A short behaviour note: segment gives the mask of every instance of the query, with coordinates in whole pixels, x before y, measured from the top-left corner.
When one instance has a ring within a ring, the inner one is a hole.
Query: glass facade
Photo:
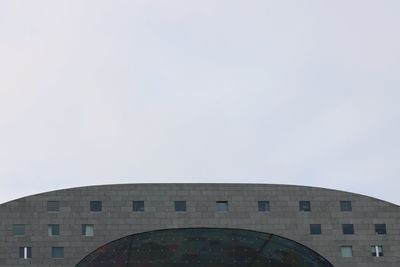
[[[226,267],[330,267],[334,267],[328,261],[312,250],[298,243],[275,235],[254,231],[235,229],[211,228],[183,228],[179,229],[160,230],[131,235],[107,244],[99,248],[76,265],[76,267]]]

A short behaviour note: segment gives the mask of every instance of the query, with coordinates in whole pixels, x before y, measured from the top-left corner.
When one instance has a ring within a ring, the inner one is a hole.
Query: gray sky
[[[302,1],[226,1],[222,0],[180,1],[98,1],[36,1],[0,0],[0,202],[35,193],[74,186],[111,183],[164,182],[248,182],[311,185],[362,193],[400,204],[399,186],[400,182],[400,106],[400,0]]]

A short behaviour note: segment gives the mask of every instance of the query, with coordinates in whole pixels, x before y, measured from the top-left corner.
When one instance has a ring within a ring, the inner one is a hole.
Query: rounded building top
[[[391,206],[400,207],[399,205],[383,200],[361,194],[326,188],[300,185],[274,184],[262,184],[240,183],[131,183],[129,184],[111,184],[84,186],[62,189],[35,194],[6,202],[0,205],[0,206],[10,202],[23,200],[28,201],[32,198],[43,196],[50,196],[70,194],[74,194],[81,195],[85,194],[90,195],[103,195],[114,194],[119,191],[122,196],[128,192],[137,192],[140,196],[140,192],[143,192],[156,194],[163,191],[171,191],[178,195],[197,190],[201,190],[211,194],[211,192],[224,191],[258,192],[263,191],[271,196],[277,195],[281,196],[290,195],[301,195],[305,193],[310,196],[324,196],[318,198],[334,200],[340,197],[345,197],[368,201],[379,202],[383,202],[387,205]]]
[[[379,262],[388,266],[395,260],[399,260],[399,249],[395,244],[399,233],[400,207],[385,201],[353,193],[314,187],[270,184],[115,184],[89,186],[53,191],[30,196],[4,203],[0,207],[0,267],[9,263],[19,267],[21,258],[31,258],[35,266],[54,266],[57,258],[57,266],[74,266],[80,262],[79,267],[112,267],[160,267],[171,266],[178,267],[195,266],[218,267],[229,266],[233,267],[244,266],[254,260],[253,267],[268,266],[291,267],[296,266],[309,267],[330,266],[329,261],[336,266],[359,262],[362,267],[374,261],[373,257],[380,257]],[[218,263],[219,258],[224,264]]]

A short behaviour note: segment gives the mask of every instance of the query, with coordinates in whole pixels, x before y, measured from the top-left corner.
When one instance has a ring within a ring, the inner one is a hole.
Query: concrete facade
[[[85,187],[61,190],[26,197],[0,205],[0,266],[9,267],[23,266],[42,267],[69,267],[74,266],[89,253],[104,244],[119,238],[136,233],[169,228],[210,227],[233,228],[253,230],[279,235],[296,241],[316,251],[335,266],[344,267],[366,267],[379,266],[396,267],[400,266],[400,207],[384,201],[361,195],[340,191],[311,187],[284,185],[254,184],[123,184]],[[82,228],[84,224],[94,225],[94,236],[82,236]],[[370,246],[383,246],[383,257],[373,257]],[[228,201],[228,211],[220,212],[216,210],[216,201]],[[90,211],[90,201],[102,201],[102,210],[97,212]],[[32,258],[24,259],[20,253],[20,247],[31,247]],[[60,203],[60,211],[47,211],[48,201],[55,201]],[[144,211],[132,211],[132,201],[144,201]],[[299,201],[310,201],[312,211],[299,211]],[[175,201],[186,201],[186,211],[180,212],[175,211]],[[52,258],[52,247],[63,248],[63,258]],[[270,211],[258,211],[258,201],[269,201]],[[59,225],[59,235],[49,236],[48,229],[49,225]],[[321,234],[310,234],[310,224],[321,224]],[[341,248],[351,246],[353,257],[342,257]],[[343,224],[353,224],[354,234],[343,234]],[[351,211],[341,211],[340,201],[351,202]],[[385,225],[387,234],[376,234],[376,224]],[[25,228],[23,234],[19,233],[20,228]]]

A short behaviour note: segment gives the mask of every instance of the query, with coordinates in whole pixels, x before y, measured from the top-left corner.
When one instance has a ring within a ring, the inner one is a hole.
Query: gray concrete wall
[[[153,230],[186,227],[222,227],[255,230],[280,235],[306,245],[319,253],[336,266],[343,267],[366,267],[379,266],[396,267],[400,266],[400,207],[393,204],[365,196],[344,192],[319,188],[281,185],[247,184],[129,184],[85,187],[55,191],[23,198],[0,205],[0,266],[8,267],[25,266],[44,267],[73,266],[89,253],[103,244],[127,235]],[[81,224],[95,224],[95,235],[91,237],[81,236]],[[19,249],[22,245],[32,247],[33,259],[19,259]],[[51,259],[51,247],[64,247],[65,252],[64,259]],[[370,245],[382,245],[384,249],[384,257],[376,258],[371,256]],[[14,224],[26,224],[26,232],[25,236],[13,236],[12,228]],[[103,205],[102,212],[89,212],[89,204],[90,200],[101,200]],[[48,236],[47,224],[60,224],[61,236]],[[353,258],[341,258],[340,246],[349,245],[353,247]],[[143,200],[145,204],[145,212],[132,212],[132,204],[133,200]],[[174,204],[175,200],[185,200],[187,204],[187,212],[174,212]],[[60,212],[47,212],[47,201],[60,201],[61,207]],[[216,212],[215,201],[229,201],[229,212]],[[312,212],[299,212],[300,200],[311,200]],[[259,212],[257,202],[261,200],[270,201],[271,212]],[[355,235],[342,235],[342,224],[354,224]],[[322,235],[310,235],[309,224],[322,224]],[[352,202],[352,212],[341,212],[339,201],[348,200]],[[386,223],[387,235],[377,235],[374,230],[374,224]]]

